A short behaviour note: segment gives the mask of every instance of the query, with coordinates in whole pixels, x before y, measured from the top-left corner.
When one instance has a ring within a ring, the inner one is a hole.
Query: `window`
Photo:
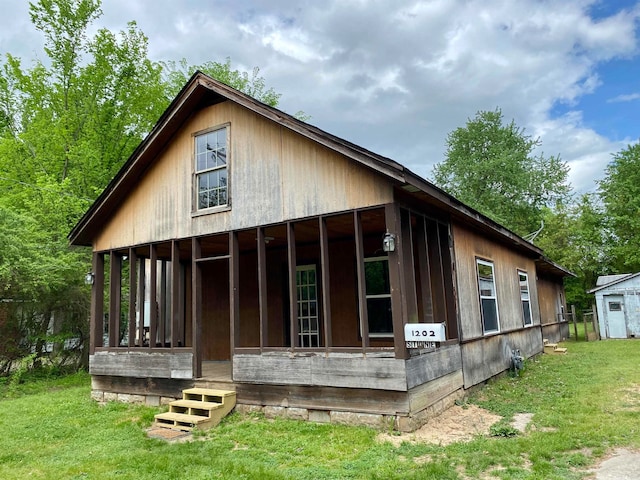
[[[523,320],[524,326],[532,325],[532,317],[530,299],[528,281],[528,277],[527,273],[519,271],[518,273],[521,303],[522,304]]]
[[[499,320],[494,271],[493,263],[477,259],[477,268],[481,313],[484,333],[499,332]]]
[[[387,337],[393,335],[393,329],[391,303],[391,295],[389,279],[389,265],[387,257],[364,258],[367,312],[369,327],[369,333],[370,337]]]
[[[318,347],[320,342],[319,317],[318,319],[316,265],[297,266],[296,271],[297,300],[299,345],[302,347]]]
[[[219,129],[202,134],[195,137],[195,181],[197,210],[227,205],[228,201],[227,138],[227,126]]]
[[[622,306],[620,302],[609,302],[609,311],[622,311]]]

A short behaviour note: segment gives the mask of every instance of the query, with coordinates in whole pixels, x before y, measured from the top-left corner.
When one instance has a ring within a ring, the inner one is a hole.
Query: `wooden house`
[[[180,390],[195,385],[234,389],[239,407],[320,421],[395,422],[396,428],[407,431],[421,425],[429,413],[453,403],[467,389],[509,369],[513,349],[527,357],[543,352],[543,337],[555,341],[568,336],[562,282],[568,272],[544,257],[543,251],[467,206],[394,161],[339,138],[263,104],[198,72],[188,82],[131,157],[69,235],[72,244],[93,247],[90,367],[95,399],[135,399],[157,404],[163,397],[180,397]],[[406,324],[440,324],[444,336],[439,342],[406,340]]]
[[[588,292],[595,295],[599,330],[601,338],[640,338],[640,272],[638,273],[599,276],[596,282],[596,287]]]

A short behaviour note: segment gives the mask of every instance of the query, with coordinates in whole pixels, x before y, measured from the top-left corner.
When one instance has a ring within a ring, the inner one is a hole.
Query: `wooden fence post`
[[[587,325],[586,314],[585,316],[583,313],[584,334],[585,332],[585,341],[589,341],[587,329]]]
[[[595,333],[596,331],[596,336],[597,340],[601,340],[601,334],[600,334],[598,318],[597,314],[596,305],[592,303],[592,316],[594,328]]]
[[[576,341],[578,340],[577,325],[576,314],[575,309],[575,305],[571,305],[571,313],[574,331],[574,336]]]

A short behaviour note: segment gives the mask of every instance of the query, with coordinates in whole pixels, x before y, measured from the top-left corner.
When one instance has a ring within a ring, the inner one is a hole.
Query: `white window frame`
[[[519,286],[520,298],[522,309],[522,314],[523,324],[526,328],[533,325],[533,320],[531,304],[531,296],[527,272],[518,269],[518,282]],[[526,318],[526,309],[528,309],[529,317],[529,323],[527,323]],[[524,285],[526,288],[526,293],[523,289]],[[525,302],[527,302],[527,306],[525,308]],[[521,277],[525,277],[523,281]]]
[[[229,168],[230,150],[230,124],[225,124],[198,132],[193,135],[193,166],[194,170],[193,181],[193,210],[195,214],[204,213],[209,213],[229,209],[230,205],[230,190],[229,182],[230,172]],[[207,135],[217,134],[224,130],[225,143],[224,147],[225,153],[225,160],[223,164],[216,164],[202,168],[198,167],[198,158],[207,151],[200,151],[198,145],[198,140]],[[216,172],[224,172],[226,180],[226,185],[221,188],[220,183],[216,186],[208,190],[209,194],[214,191],[218,194],[223,190],[225,197],[224,202],[219,202],[201,207],[200,200],[200,181],[204,176]]]
[[[321,346],[320,323],[318,296],[318,279],[316,265],[311,263],[310,265],[304,265],[296,266],[296,292],[298,328],[298,339],[300,348],[317,348]],[[314,283],[301,283],[302,272],[314,272]],[[308,289],[313,286],[315,293],[315,298],[309,298],[309,294],[305,300],[302,294],[303,289]],[[306,306],[306,315],[302,314],[305,310],[302,306]],[[312,312],[315,307],[315,314]]]
[[[393,325],[393,320],[392,320],[390,332],[371,332],[369,329],[369,338],[394,338]],[[367,304],[367,310],[368,308],[368,299],[379,299],[388,298],[391,303],[391,290],[389,293],[381,294],[369,294],[365,292],[365,301]],[[383,261],[387,262],[387,272],[389,269],[389,256],[378,256],[376,257],[372,257],[364,258],[364,263],[370,263],[374,262]],[[362,324],[361,326],[361,337],[362,335]],[[365,286],[366,284],[366,277],[365,279]]]
[[[495,272],[495,267],[493,262],[476,258],[476,274],[478,285],[479,303],[483,333],[485,334],[500,333],[500,324],[498,304],[497,288]],[[491,300],[495,303],[496,326],[496,330],[486,330],[485,314],[483,306],[483,300]],[[479,266],[491,267],[491,278],[493,294],[491,295],[483,294],[482,283],[480,276]]]

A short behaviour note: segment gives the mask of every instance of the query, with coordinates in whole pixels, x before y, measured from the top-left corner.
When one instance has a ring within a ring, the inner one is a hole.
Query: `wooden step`
[[[196,427],[204,430],[218,425],[222,418],[232,411],[236,402],[236,391],[199,388],[183,389],[183,399],[172,401],[169,405],[169,411],[155,416],[156,426],[190,431]]]
[[[171,402],[171,406],[181,407],[190,409],[207,410],[213,410],[218,408],[222,408],[223,404],[218,402],[206,402],[191,400],[183,400],[176,400]]]
[[[198,388],[196,387],[183,390],[183,400],[193,400],[207,402],[211,402],[224,403],[224,399],[231,398],[235,400],[236,392],[234,391],[212,389]]]
[[[567,352],[567,348],[561,347],[556,347],[553,351],[554,354],[566,354]]]
[[[160,427],[169,428],[187,431],[191,431],[196,427],[203,428],[207,428],[207,425],[213,421],[211,418],[202,416],[171,412],[167,412],[155,415],[156,426]]]

